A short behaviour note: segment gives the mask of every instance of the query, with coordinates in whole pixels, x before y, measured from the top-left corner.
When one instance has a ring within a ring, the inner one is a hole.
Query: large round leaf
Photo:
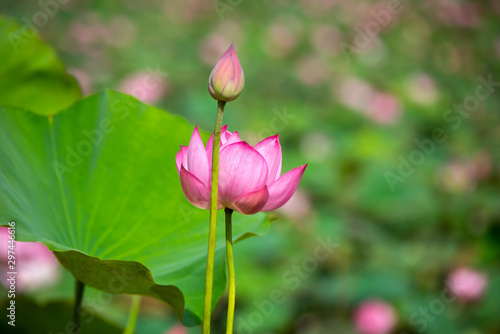
[[[0,105],[19,107],[30,110],[43,115],[48,115],[67,107],[81,97],[80,89],[74,78],[65,73],[65,69],[53,50],[37,37],[32,27],[27,24],[20,26],[4,17],[0,17]]]
[[[175,164],[175,157],[180,145],[188,143],[194,127],[182,118],[143,104],[129,96],[112,92],[106,92],[85,99],[52,117],[41,116],[24,110],[0,107],[0,225],[14,220],[18,238],[24,241],[42,241],[54,251],[62,264],[79,280],[90,286],[112,293],[127,293],[149,295],[169,303],[186,325],[199,324],[202,315],[208,230],[208,211],[195,208],[188,203],[182,192]],[[234,237],[242,239],[251,234],[258,234],[266,229],[267,221],[264,214],[250,216],[235,215]],[[214,304],[225,288],[223,217],[221,213],[219,220],[214,296]]]

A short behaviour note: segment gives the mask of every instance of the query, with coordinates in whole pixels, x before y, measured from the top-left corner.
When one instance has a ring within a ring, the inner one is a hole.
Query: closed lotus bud
[[[209,91],[211,95],[215,100],[228,102],[237,98],[241,93],[244,87],[244,74],[233,45],[232,43],[229,48],[218,61],[211,73],[209,79]]]

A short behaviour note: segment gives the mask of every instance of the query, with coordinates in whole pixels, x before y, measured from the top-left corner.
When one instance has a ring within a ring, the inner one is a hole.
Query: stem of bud
[[[214,133],[212,157],[211,197],[210,200],[210,215],[209,238],[208,252],[207,257],[206,280],[204,306],[204,312],[202,330],[202,334],[210,334],[210,329],[212,302],[213,279],[214,267],[215,248],[216,240],[217,217],[218,195],[218,186],[219,164],[220,138],[222,125],[223,113],[226,102],[222,101],[218,101],[218,106],[215,130]]]

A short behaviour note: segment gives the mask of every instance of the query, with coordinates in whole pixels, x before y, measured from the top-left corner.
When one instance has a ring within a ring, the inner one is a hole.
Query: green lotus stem
[[[217,218],[218,194],[219,159],[220,141],[223,113],[226,102],[218,101],[218,106],[216,122],[213,141],[212,162],[211,190],[210,205],[210,214],[209,237],[206,272],[206,278],[203,321],[202,332],[204,334],[210,334],[210,329],[212,302],[214,263],[216,238]]]
[[[234,313],[235,307],[235,296],[236,292],[235,273],[233,253],[232,225],[232,216],[233,210],[226,207],[225,212],[225,221],[226,243],[226,251],[228,272],[229,288],[228,300],[227,321],[226,334],[232,334],[233,332]]]
[[[80,327],[80,316],[84,291],[85,286],[83,282],[76,280],[75,289],[75,303],[73,313],[73,322],[74,326],[72,326],[73,329],[72,334],[78,334],[81,332]]]
[[[133,295],[131,304],[129,314],[127,325],[123,334],[133,334],[135,329],[136,324],[141,303],[141,295]]]

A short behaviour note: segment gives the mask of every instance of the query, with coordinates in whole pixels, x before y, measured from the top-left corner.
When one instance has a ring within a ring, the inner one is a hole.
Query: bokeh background
[[[183,117],[211,132],[217,104],[206,91],[210,70],[233,41],[246,76],[245,92],[226,108],[225,122],[251,144],[278,132],[283,150],[283,171],[305,163],[309,164],[297,194],[279,211],[268,235],[248,240],[235,248],[237,282],[236,333],[366,334],[403,333],[500,333],[500,159],[500,1],[407,1],[285,0],[267,1],[231,0],[209,1],[181,0],[63,1],[38,33],[53,46],[86,95],[106,89],[122,91]],[[40,307],[50,301],[72,299],[73,280],[58,264],[37,252],[32,252],[38,265],[48,259],[44,282],[25,283],[26,307]],[[201,333],[201,328],[183,329],[168,306],[144,297],[136,333]],[[98,325],[116,327],[125,326],[130,296],[112,296],[88,289],[85,303],[90,306],[101,298]],[[37,1],[1,1],[0,12],[17,20],[21,24],[46,7]],[[226,299],[223,295],[214,314],[214,333],[224,332]],[[332,243],[329,253],[318,253],[317,247]]]

